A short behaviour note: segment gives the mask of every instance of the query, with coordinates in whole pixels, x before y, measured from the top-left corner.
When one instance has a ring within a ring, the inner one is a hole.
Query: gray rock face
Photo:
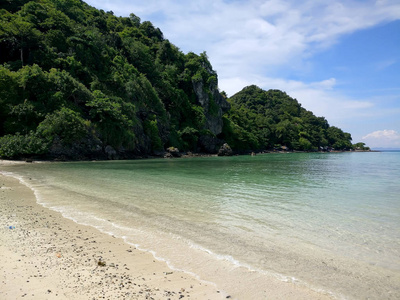
[[[107,156],[107,157],[109,160],[118,159],[117,155],[117,151],[112,147],[109,145],[108,144],[105,148],[105,152]]]
[[[218,153],[218,151],[223,141],[215,137],[207,135],[203,136],[202,135],[199,139],[200,148],[200,152],[210,153],[214,154]]]
[[[168,155],[169,154],[171,155],[167,157],[173,156],[171,157],[181,157],[181,154],[178,148],[172,147],[171,147],[167,148]]]
[[[218,152],[218,156],[232,156],[233,154],[233,152],[230,146],[226,143],[222,145]]]
[[[106,159],[105,154],[103,151],[101,141],[93,135],[89,135],[80,140],[75,142],[71,145],[69,144],[65,144],[61,141],[59,137],[55,138],[49,150],[48,156],[53,159],[58,160],[78,160],[98,158],[101,159]]]
[[[216,82],[211,82],[207,87],[201,79],[200,81],[194,81],[192,82],[198,103],[203,107],[206,118],[206,123],[204,129],[209,130],[215,135],[219,135],[222,131],[223,123],[222,118],[223,114],[229,110],[230,105],[223,96],[222,97],[218,90]]]

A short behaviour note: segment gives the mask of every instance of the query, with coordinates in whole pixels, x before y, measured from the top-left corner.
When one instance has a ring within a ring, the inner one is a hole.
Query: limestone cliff
[[[206,118],[205,127],[204,129],[211,131],[215,135],[221,134],[223,125],[222,118],[223,114],[227,112],[230,108],[230,104],[226,100],[220,93],[217,86],[217,82],[213,80],[207,85],[202,80],[196,81],[193,80],[193,88],[195,92],[198,103],[203,107]]]

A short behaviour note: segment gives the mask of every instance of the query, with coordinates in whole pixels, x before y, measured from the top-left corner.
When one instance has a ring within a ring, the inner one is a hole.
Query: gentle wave
[[[45,202],[38,189],[32,184],[27,181],[23,176],[10,172],[0,171],[1,175],[12,177],[18,180],[22,184],[31,189],[35,196],[37,203],[48,209],[61,213],[63,217],[72,221],[80,225],[89,226],[98,230],[103,233],[117,238],[121,238],[128,245],[130,245],[141,251],[150,253],[157,260],[166,263],[171,270],[185,273],[194,277],[198,280],[206,284],[212,285],[218,288],[216,283],[203,279],[200,275],[195,272],[189,271],[185,269],[176,267],[174,263],[169,259],[158,254],[158,252],[150,248],[141,247],[142,245],[131,241],[133,237],[126,235],[122,235],[118,232],[130,232],[135,231],[147,237],[151,233],[129,227],[123,226],[91,214],[75,211],[71,212],[68,208],[60,206],[53,206]],[[236,268],[243,268],[250,272],[254,272],[274,278],[283,282],[296,284],[303,286],[321,294],[328,295],[336,299],[345,299],[340,295],[336,295],[330,291],[315,287],[294,277],[288,276],[274,272],[263,270],[242,262],[229,255],[224,255],[215,253],[211,250],[197,244],[192,241],[173,234],[173,240],[179,240],[188,245],[188,248],[197,250],[206,253],[215,260],[227,262]],[[220,289],[221,293],[228,295],[226,292]]]
[[[383,156],[342,154],[295,154],[251,157],[215,158],[197,160],[149,161],[50,164],[42,166],[29,165],[16,169],[16,174],[25,174],[26,181],[39,191],[37,202],[59,212],[78,223],[93,226],[105,233],[121,237],[128,243],[153,254],[157,259],[165,261],[171,268],[182,270],[219,284],[217,279],[210,276],[211,268],[225,270],[220,276],[228,281],[234,276],[250,280],[254,274],[304,286],[315,291],[335,297],[376,298],[388,291],[395,295],[400,281],[398,270],[400,237],[399,232],[399,203],[396,191],[400,189],[396,174],[400,174],[400,159]]]
[[[134,247],[140,251],[150,253],[157,260],[166,263],[169,268],[174,271],[182,272],[194,277],[201,282],[207,284],[215,286],[217,289],[217,284],[203,279],[196,273],[175,267],[173,263],[166,258],[159,256],[156,251],[143,247],[139,244],[130,241],[130,237],[124,235],[120,235],[116,232],[120,231],[118,230],[129,231],[135,230],[145,235],[149,235],[146,232],[128,227],[122,226],[104,219],[85,213],[80,214],[75,211],[79,216],[69,214],[67,208],[56,206],[51,206],[39,200],[41,199],[40,193],[33,185],[29,183],[21,176],[10,172],[0,171],[0,175],[11,177],[17,179],[22,184],[31,189],[35,196],[37,203],[48,209],[58,212],[65,218],[71,220],[77,224],[92,227],[107,235],[122,239],[126,244]],[[89,219],[95,220],[99,223],[105,223],[102,225],[95,225],[88,221]],[[220,290],[220,293],[228,295],[224,290]],[[117,228],[114,232],[111,228]],[[87,220],[83,222],[82,218]],[[211,251],[205,251],[211,254]]]

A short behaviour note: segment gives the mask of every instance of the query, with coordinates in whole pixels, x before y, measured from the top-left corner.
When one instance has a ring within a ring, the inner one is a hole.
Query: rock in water
[[[174,157],[181,157],[181,153],[180,153],[178,148],[173,147],[169,147],[168,149],[167,147],[167,152]]]
[[[226,143],[224,143],[221,147],[218,152],[218,156],[232,156],[233,154],[233,152],[230,146]]]

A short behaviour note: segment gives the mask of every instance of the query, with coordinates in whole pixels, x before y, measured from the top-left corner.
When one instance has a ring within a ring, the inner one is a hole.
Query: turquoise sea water
[[[196,274],[201,279],[216,283],[218,287],[232,293],[241,289],[247,289],[249,295],[256,295],[270,277],[304,286],[338,298],[355,299],[400,299],[400,152],[372,152],[368,153],[310,153],[268,154],[253,156],[220,157],[93,162],[53,163],[27,164],[3,167],[1,171],[18,177],[35,191],[39,203],[58,211],[79,223],[90,225],[110,234],[124,238],[126,242],[153,253],[158,258],[164,260],[173,268]]]

